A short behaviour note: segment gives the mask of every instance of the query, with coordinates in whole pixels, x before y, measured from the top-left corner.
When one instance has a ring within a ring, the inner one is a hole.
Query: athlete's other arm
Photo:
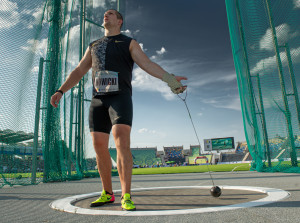
[[[71,72],[66,80],[59,89],[60,90],[65,93],[66,92],[76,85],[89,70],[91,68],[92,64],[92,59],[90,51],[90,48],[88,47],[83,58],[81,60],[75,69]],[[63,95],[59,92],[57,92],[53,95],[52,96],[50,102],[50,104],[56,108],[62,96]]]
[[[130,52],[132,57],[134,61],[138,66],[149,74],[153,76],[162,80],[164,74],[169,73],[162,68],[162,67],[155,63],[151,61],[148,57],[142,50],[139,44],[134,40],[132,40],[130,44]],[[187,78],[182,76],[175,76],[176,80],[179,82],[182,80],[187,80]],[[186,87],[187,86],[181,86],[179,90],[183,91]]]

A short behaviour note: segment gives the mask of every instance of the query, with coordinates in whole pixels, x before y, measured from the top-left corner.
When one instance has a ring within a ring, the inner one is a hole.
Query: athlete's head
[[[115,26],[119,26],[120,29],[120,31],[123,24],[123,15],[122,17],[121,13],[114,9],[108,9],[104,14],[103,25],[105,28],[109,28]]]

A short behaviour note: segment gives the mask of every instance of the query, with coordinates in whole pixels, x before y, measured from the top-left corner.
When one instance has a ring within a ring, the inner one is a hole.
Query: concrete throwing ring
[[[137,211],[130,211],[108,210],[91,209],[75,206],[75,203],[93,197],[100,196],[101,192],[98,192],[73,196],[53,201],[49,206],[54,209],[64,212],[80,214],[91,215],[108,215],[131,216],[148,216],[167,215],[188,214],[201,213],[234,210],[238,209],[264,205],[279,201],[284,199],[290,196],[290,194],[284,190],[271,188],[258,187],[240,186],[219,186],[222,190],[233,190],[252,191],[267,194],[264,198],[248,202],[229,205],[212,207],[196,208],[189,209],[169,210],[163,210],[143,211],[139,210],[137,205]],[[141,188],[136,188],[131,190],[132,192],[147,191],[159,190],[190,189],[205,189],[209,190],[212,186],[178,186],[174,187],[163,187]],[[114,193],[121,193],[121,190],[115,190]],[[214,199],[219,199],[217,198],[211,198]]]

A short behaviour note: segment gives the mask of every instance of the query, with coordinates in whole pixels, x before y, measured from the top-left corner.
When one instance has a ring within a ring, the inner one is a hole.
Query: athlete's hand
[[[62,94],[59,92],[57,92],[53,95],[52,96],[50,102],[50,103],[53,107],[57,108],[60,100],[62,98]]]
[[[179,93],[176,94],[182,93],[186,90],[187,86],[186,85],[179,88],[178,88],[175,90]],[[175,76],[176,80],[181,83],[182,80],[187,80],[188,78],[181,76]]]
[[[173,93],[176,94],[183,93],[183,92],[186,88],[186,86],[183,86],[180,81],[183,80],[187,80],[187,78],[186,77],[178,76],[173,75],[175,74],[164,73],[162,77],[162,81],[166,82],[170,88]]]

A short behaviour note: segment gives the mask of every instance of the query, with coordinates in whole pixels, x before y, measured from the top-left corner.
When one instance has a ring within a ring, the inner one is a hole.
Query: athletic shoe
[[[121,206],[123,210],[130,211],[135,211],[136,209],[135,205],[134,207],[134,203],[131,199],[131,197],[129,193],[125,193],[123,197],[121,199],[121,204],[122,204]]]
[[[108,194],[105,190],[103,190],[100,197],[95,201],[90,204],[90,207],[96,207],[101,206],[105,204],[112,203],[115,201],[115,197],[113,193],[112,195]]]

